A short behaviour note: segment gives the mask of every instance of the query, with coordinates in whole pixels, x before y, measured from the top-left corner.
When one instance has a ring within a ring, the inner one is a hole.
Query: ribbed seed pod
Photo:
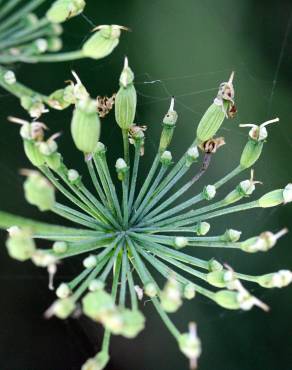
[[[217,132],[221,126],[223,122],[225,117],[229,118],[233,118],[236,111],[236,108],[233,100],[234,96],[234,90],[232,82],[233,81],[234,73],[232,73],[230,77],[228,82],[220,83],[219,90],[217,96],[214,100],[213,104],[209,107],[201,119],[197,128],[197,138],[198,144],[204,143],[206,141],[212,138]]]
[[[95,59],[100,59],[109,55],[115,48],[118,44],[121,33],[121,29],[125,29],[124,27],[116,25],[102,25],[94,29],[95,33],[83,44],[82,50],[85,56]]]
[[[55,23],[62,23],[66,21],[66,20],[75,16],[81,13],[83,10],[86,4],[84,0],[56,0],[52,5],[48,11],[46,15],[46,16],[50,22]]]
[[[235,310],[240,308],[240,305],[238,301],[238,292],[234,291],[225,290],[221,290],[215,293],[215,302],[219,305],[227,309],[231,309]]]
[[[278,190],[274,190],[262,196],[258,201],[260,207],[265,208],[273,207],[278,205],[283,204],[284,200],[283,193],[283,189],[276,189]]]
[[[161,135],[159,149],[160,153],[162,153],[167,149],[171,142],[173,135],[175,127],[176,122],[178,117],[177,113],[174,109],[174,98],[172,98],[171,101],[170,107],[168,111],[163,120],[163,127]]]
[[[259,141],[251,140],[250,138],[246,144],[242,153],[240,161],[240,166],[245,169],[250,168],[257,161],[261,154],[263,147],[263,141]]]
[[[24,140],[24,150],[26,155],[32,164],[37,167],[42,166],[44,163],[45,165],[46,158],[39,150],[38,143],[32,140]]]
[[[225,117],[225,113],[222,108],[223,107],[216,104],[214,102],[207,110],[200,121],[197,130],[197,137],[200,143],[202,143],[208,140],[214,136],[219,129],[223,122]],[[228,105],[225,102],[224,106]]]
[[[116,96],[115,101],[115,117],[118,124],[122,130],[129,130],[134,121],[136,111],[137,97],[136,91],[134,85],[133,86],[134,75],[132,71],[129,67],[127,58],[125,58],[124,68],[121,74],[120,79],[120,88]]]
[[[36,249],[35,243],[29,230],[21,229],[17,226],[13,226],[8,229],[9,237],[6,242],[6,246],[9,254],[11,257],[20,261],[24,261],[31,258]]]
[[[74,111],[72,120],[71,125],[71,133],[75,144],[78,149],[86,154],[94,152],[99,139],[100,133],[100,121],[96,109],[96,105],[95,101],[90,99],[86,99],[78,102]]]
[[[28,176],[24,184],[25,197],[28,202],[29,203],[38,207],[42,211],[51,210],[55,203],[55,190],[53,186],[48,181],[48,180],[39,173],[34,171],[28,172]]]

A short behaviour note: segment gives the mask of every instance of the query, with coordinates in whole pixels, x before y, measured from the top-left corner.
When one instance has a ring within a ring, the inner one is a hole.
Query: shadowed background
[[[162,118],[168,108],[171,95],[175,95],[179,119],[171,149],[176,160],[193,140],[197,123],[216,93],[219,83],[227,79],[232,69],[236,72],[235,84],[238,115],[235,119],[226,121],[220,132],[228,142],[216,155],[207,174],[187,195],[200,191],[203,183],[211,183],[238,165],[241,151],[247,139],[248,130],[238,127],[239,123],[259,123],[279,115],[281,122],[269,127],[269,136],[262,155],[255,168],[256,179],[263,181],[264,186],[258,186],[256,196],[273,189],[285,186],[291,179],[292,115],[291,110],[292,92],[291,51],[292,1],[276,1],[226,0],[217,1],[211,0],[107,1],[87,0],[86,17],[77,17],[66,24],[64,36],[66,48],[78,48],[96,24],[119,24],[131,27],[132,33],[123,33],[120,45],[108,58],[98,61],[90,60],[57,64],[19,65],[13,66],[19,80],[46,94],[62,86],[70,77],[71,68],[76,71],[92,95],[110,95],[117,90],[117,83],[125,54],[129,57],[130,64],[136,75],[136,87],[139,95],[136,123],[147,125],[146,151],[139,177],[139,184],[143,183],[158,141]],[[62,321],[56,319],[46,320],[41,316],[54,298],[54,294],[48,290],[46,273],[28,263],[18,263],[8,257],[4,244],[6,234],[1,232],[0,280],[1,284],[0,327],[0,370],[77,370],[85,360],[99,349],[102,330],[85,318]],[[272,307],[268,314],[256,309],[249,312],[237,312],[227,311],[200,297],[186,304],[172,317],[180,330],[185,331],[190,320],[198,322],[198,332],[203,344],[203,351],[199,364],[199,370],[291,370],[292,366],[292,288],[267,290],[250,285],[252,292]],[[117,337],[112,339],[110,370],[166,370],[188,369],[188,364],[150,304],[145,303],[146,329],[133,341]],[[0,138],[0,209],[56,223],[60,220],[49,214],[42,214],[24,202],[22,187],[23,180],[18,174],[19,168],[31,167],[24,155],[17,127],[7,123],[6,116],[11,115],[28,118],[16,99],[1,89],[0,102],[1,133]],[[193,255],[208,258],[213,256],[242,272],[254,274],[276,271],[282,268],[292,269],[291,235],[286,235],[269,254],[246,255],[238,251],[190,250]],[[254,210],[212,221],[212,233],[221,233],[228,227],[243,230],[243,239],[266,230],[277,231],[284,226],[291,227],[291,206],[262,210]],[[69,131],[71,108],[63,112],[52,112],[43,118],[53,132],[62,131],[60,147],[68,166],[81,170],[84,166],[82,157],[73,146]],[[120,132],[111,113],[103,122],[101,139],[109,148],[108,154],[112,165],[121,152]],[[57,280],[61,281],[77,273],[81,267],[80,260],[68,262],[59,268]],[[241,180],[250,177],[247,172],[219,191],[223,195]]]

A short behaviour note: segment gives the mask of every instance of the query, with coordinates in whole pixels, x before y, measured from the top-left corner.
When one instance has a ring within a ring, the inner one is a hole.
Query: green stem
[[[122,184],[123,202],[123,224],[125,228],[128,226],[129,217],[128,212],[128,190],[127,181],[126,177],[122,180]]]
[[[190,169],[186,166],[181,168],[179,172],[173,178],[165,187],[161,189],[157,188],[157,189],[152,195],[148,204],[140,215],[138,219],[139,220],[141,220],[145,215],[147,213],[156,205],[163,196],[167,194],[167,192],[171,190],[172,187],[176,185],[177,181],[179,181],[182,176]]]
[[[50,28],[47,27],[50,23],[47,18],[42,18],[42,19],[38,21],[38,23],[17,32],[11,37],[1,42],[0,43],[0,49],[2,50],[9,47],[16,45],[18,46],[22,44],[31,40],[35,40],[39,37],[46,35],[49,33],[54,34],[54,31]],[[46,29],[41,30],[39,29],[44,28]]]
[[[99,176],[103,189],[106,195],[107,202],[112,213],[116,212],[115,211],[115,209],[111,192],[104,172],[102,168],[102,165],[100,155],[96,155],[93,157],[94,161],[95,167]]]
[[[129,143],[128,132],[127,128],[125,131],[123,128],[122,133],[123,141],[124,155],[124,159],[128,166],[130,166],[129,148]]]
[[[55,213],[71,221],[76,223],[90,228],[91,229],[100,230],[104,230],[103,224],[96,221],[96,219],[87,216],[66,206],[60,205],[62,204],[55,203],[54,207],[51,210]]]
[[[150,188],[140,206],[134,214],[131,220],[131,224],[135,224],[134,223],[141,215],[141,214],[145,209],[148,203],[154,192],[164,175],[168,167],[162,166],[158,174]]]
[[[1,20],[14,8],[23,0],[9,0],[5,5],[1,6],[0,13],[0,20]]]
[[[193,284],[197,292],[205,296],[210,299],[214,300],[214,293],[204,288],[188,279],[174,271],[170,269],[170,267],[148,253],[144,252],[144,250],[139,250],[140,253],[151,263],[153,267],[157,269],[157,271],[161,273],[165,278],[169,278],[172,272],[173,272],[178,280],[183,284],[187,284],[189,283]]]
[[[80,229],[71,228],[57,225],[53,225],[37,221],[19,216],[14,215],[6,212],[0,211],[0,228],[6,229],[12,226],[16,225],[20,227],[27,227],[31,229],[33,233],[60,233],[63,235],[79,233]]]
[[[131,300],[131,306],[133,310],[139,309],[138,308],[138,301],[134,285],[133,275],[130,267],[128,265],[127,275],[129,288]]]
[[[122,247],[122,244],[120,244],[115,250],[105,269],[100,277],[100,280],[104,282],[105,281],[117,260],[118,254],[119,254]],[[117,242],[116,245],[118,244]]]
[[[159,165],[160,161],[160,155],[161,154],[157,153],[150,169],[143,185],[134,203],[133,210],[134,208],[134,212],[138,208],[148,188]]]
[[[203,269],[209,269],[209,262],[189,255],[173,249],[167,247],[160,244],[144,238],[144,236],[139,235],[141,234],[137,234],[131,233],[133,234],[129,234],[136,240],[143,244],[146,248],[154,253],[158,251],[165,254],[163,255],[169,256],[176,259]]]
[[[15,56],[4,55],[0,56],[0,63],[4,63],[4,64],[16,62],[34,63],[53,62],[59,62],[70,61],[85,58],[85,57],[82,50],[76,50],[78,51],[73,51],[69,52],[53,54],[47,54],[32,56],[27,56],[23,55]]]
[[[105,154],[101,156],[101,163],[102,171],[104,172],[105,178],[109,187],[109,189],[114,208],[117,214],[120,221],[122,221],[122,217],[121,210],[115,186],[112,180],[112,178],[109,170],[108,165],[106,158],[106,156]]]
[[[170,210],[160,213],[164,209],[175,201],[185,190],[183,186],[179,191],[169,198],[158,207],[146,216],[143,221],[143,225],[147,225],[147,220],[151,221],[151,223],[163,219],[168,218],[181,211],[191,206],[192,206],[200,201],[205,200],[202,192],[199,194],[182,203],[175,207]],[[241,172],[242,172],[242,168],[239,166],[232,171],[220,180],[215,183],[214,185],[217,190],[223,185],[231,179],[236,176]],[[160,214],[156,216],[159,212]]]
[[[136,187],[138,171],[139,166],[140,156],[141,143],[137,143],[135,146],[135,152],[133,168],[132,177],[131,181],[129,198],[128,205],[128,212],[130,215],[132,205],[133,203]]]
[[[107,206],[107,201],[105,197],[104,193],[100,185],[94,169],[92,162],[92,160],[88,161],[86,161],[89,173],[92,180],[92,182],[102,202],[105,207]]]
[[[96,266],[91,272],[88,276],[74,293],[72,296],[72,298],[76,301],[80,298],[83,293],[85,292],[89,285],[92,280],[95,279],[99,272],[100,272],[107,262],[109,258],[109,254],[102,259],[100,260]]]
[[[236,212],[247,210],[254,208],[258,208],[259,207],[258,200],[240,205],[235,206],[204,214],[199,216],[191,217],[185,220],[176,222],[176,221],[169,223],[167,220],[162,222],[154,223],[155,226],[159,227],[167,225],[167,226],[174,227],[187,226],[187,225],[195,223],[217,217]]]
[[[127,279],[129,266],[128,265],[128,261],[127,250],[128,249],[124,248],[122,260],[122,266],[121,277],[120,288],[119,305],[125,307],[126,295]]]
[[[9,92],[19,98],[23,96],[28,96],[32,97],[37,98],[41,101],[43,101],[47,103],[49,99],[48,97],[37,92],[29,88],[18,82],[16,82],[12,84],[8,84],[5,80],[4,76],[7,71],[8,73],[8,69],[7,69],[2,66],[0,66],[0,86],[2,87]]]
[[[149,282],[149,278],[155,285],[157,285],[155,281],[151,276],[149,272],[146,268],[144,264],[136,250],[135,245],[133,245],[129,238],[129,246],[133,255],[134,259],[134,264],[137,271],[143,284],[145,285]],[[178,330],[169,318],[168,316],[162,308],[157,298],[153,297],[155,298],[151,298],[152,301],[154,306],[159,314],[162,320],[171,333],[177,340],[180,334]]]
[[[217,239],[213,240],[208,238],[188,238],[188,242],[187,246],[207,247],[214,248],[228,248],[241,249],[240,247],[240,243],[224,242],[218,240],[218,236]],[[159,235],[145,235],[142,237],[146,240],[160,243],[174,247],[175,245],[175,237],[170,237]],[[206,241],[203,240],[206,239]]]
[[[31,12],[45,1],[46,0],[31,0],[26,6],[22,7],[18,10],[15,12],[0,24],[0,32],[2,32],[6,29],[8,28],[15,23],[20,19],[26,15]],[[12,0],[8,0],[10,1]]]

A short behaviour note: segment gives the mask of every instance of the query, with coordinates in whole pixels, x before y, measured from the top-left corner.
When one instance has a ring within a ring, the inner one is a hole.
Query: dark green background
[[[176,158],[194,138],[195,126],[213,98],[219,83],[227,79],[231,70],[236,70],[235,87],[239,113],[236,119],[226,122],[221,130],[227,142],[213,161],[203,182],[211,183],[236,166],[247,137],[247,129],[238,128],[239,123],[260,122],[279,115],[281,122],[269,128],[269,137],[262,156],[255,169],[256,178],[265,184],[257,188],[257,195],[272,189],[285,186],[291,179],[292,118],[291,19],[292,5],[290,1],[213,0],[107,1],[87,0],[88,5],[85,14],[93,24],[121,24],[132,28],[132,33],[123,33],[120,45],[112,55],[101,61],[80,61],[72,63],[13,66],[19,79],[45,94],[63,85],[63,81],[69,79],[71,68],[77,72],[93,96],[114,93],[125,54],[129,57],[130,64],[136,75],[136,86],[139,96],[136,122],[148,125],[146,151],[139,180],[142,183],[157,143],[161,120],[168,107],[170,95],[176,95],[179,118],[175,138],[171,149]],[[54,298],[53,293],[47,291],[47,274],[28,263],[18,263],[8,258],[4,245],[5,233],[1,232],[0,282],[1,286],[0,341],[0,370],[78,370],[84,360],[98,350],[101,338],[101,330],[84,318],[65,321],[43,319],[42,314]],[[201,297],[187,304],[173,317],[179,329],[185,331],[189,320],[198,322],[198,331],[203,343],[203,351],[199,364],[199,370],[292,370],[292,304],[291,287],[281,290],[265,290],[251,285],[250,290],[272,307],[268,314],[256,309],[249,312],[232,312],[223,310]],[[112,340],[110,370],[169,370],[188,369],[188,364],[148,302],[144,307],[147,315],[146,330],[132,341],[117,337]],[[24,156],[17,128],[6,121],[7,114],[27,118],[26,113],[20,109],[17,99],[1,90],[0,103],[0,191],[0,209],[57,223],[58,219],[48,214],[41,214],[23,201],[22,179],[18,174],[19,168],[30,167]],[[248,255],[235,251],[215,251],[216,258],[242,272],[259,274],[292,267],[291,235],[286,235],[269,254]],[[276,231],[284,226],[291,227],[291,205],[274,209],[256,210],[212,222],[213,233],[222,232],[227,226],[243,230],[243,239],[266,230]],[[83,160],[72,144],[69,132],[71,109],[64,112],[52,112],[43,118],[53,131],[63,131],[60,146],[69,166],[82,170]],[[78,17],[65,26],[66,47],[78,48],[93,26],[83,17]],[[111,115],[103,123],[102,140],[108,145],[112,163],[121,153],[120,134]],[[59,282],[80,270],[81,261],[69,262],[58,271]],[[223,195],[241,179],[249,178],[246,173],[221,190]],[[207,258],[213,255],[204,251],[191,252]],[[189,195],[201,189],[202,181]],[[162,81],[152,84],[144,84],[152,80]]]

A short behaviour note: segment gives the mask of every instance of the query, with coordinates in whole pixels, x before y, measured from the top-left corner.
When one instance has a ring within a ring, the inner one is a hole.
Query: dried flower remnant
[[[72,223],[73,227],[45,224],[0,212],[0,227],[8,229],[7,250],[10,257],[20,261],[30,261],[38,267],[47,268],[49,275],[49,288],[54,290],[53,277],[69,257],[83,256],[79,274],[68,281],[63,281],[55,287],[56,299],[44,314],[48,318],[54,315],[61,319],[72,317],[81,305],[83,314],[104,327],[104,336],[100,351],[84,363],[81,370],[104,369],[110,359],[110,335],[121,335],[127,338],[135,338],[145,327],[145,318],[141,310],[145,301],[150,300],[178,345],[179,350],[189,359],[191,369],[196,369],[202,349],[195,322],[191,322],[187,333],[181,333],[171,319],[172,313],[180,309],[186,300],[191,300],[200,295],[224,308],[234,310],[249,310],[256,306],[268,312],[269,307],[246,289],[243,282],[250,282],[265,288],[283,288],[292,282],[292,272],[286,269],[262,275],[247,275],[220,263],[215,259],[198,258],[182,249],[209,248],[230,248],[246,253],[267,252],[286,234],[287,228],[274,233],[268,231],[241,240],[242,232],[226,226],[220,235],[209,235],[213,218],[256,208],[267,208],[289,203],[292,199],[291,184],[251,200],[257,189],[253,171],[233,189],[222,196],[219,189],[242,172],[255,165],[262,152],[264,141],[267,137],[266,125],[279,119],[268,121],[259,126],[252,125],[247,142],[240,157],[238,166],[222,177],[198,188],[193,186],[208,170],[211,159],[216,161],[216,151],[226,143],[222,137],[215,137],[225,118],[232,118],[236,110],[234,99],[233,72],[227,82],[220,84],[217,96],[198,124],[196,133],[178,162],[170,150],[175,127],[180,122],[173,97],[162,121],[162,132],[153,162],[144,180],[139,166],[147,137],[146,127],[135,124],[137,99],[133,72],[126,57],[116,97],[91,99],[87,90],[76,73],[72,72],[75,80],[62,89],[55,91],[48,99],[20,85],[12,73],[0,68],[0,84],[17,95],[35,117],[45,104],[58,109],[74,105],[71,127],[73,142],[85,160],[92,183],[92,188],[86,186],[78,169],[67,167],[58,145],[59,133],[47,135],[47,126],[41,122],[28,122],[14,117],[9,119],[20,126],[20,133],[26,156],[37,170],[25,170],[24,190],[27,201],[42,211],[50,211]],[[61,54],[60,59],[65,60],[87,55],[93,58],[104,57],[113,51],[118,44],[123,26],[99,26],[77,54]],[[118,153],[116,147],[107,148],[100,140],[102,119],[114,106],[116,122],[122,131],[124,153]],[[78,14],[83,8],[85,2],[76,0],[56,0],[49,15],[59,22]],[[57,60],[58,53],[51,56],[33,52],[27,61]],[[115,166],[108,165],[107,150],[112,150],[116,158]],[[4,63],[2,57],[22,57],[21,48],[18,53],[0,55],[0,63]],[[164,285],[157,282],[153,269],[165,279]],[[178,183],[188,172],[193,174],[182,186]],[[50,248],[43,248],[40,239],[47,239],[51,244]],[[57,191],[67,199],[68,203],[58,202]],[[38,41],[38,53],[45,49],[45,43]],[[188,190],[190,195],[181,200]]]

